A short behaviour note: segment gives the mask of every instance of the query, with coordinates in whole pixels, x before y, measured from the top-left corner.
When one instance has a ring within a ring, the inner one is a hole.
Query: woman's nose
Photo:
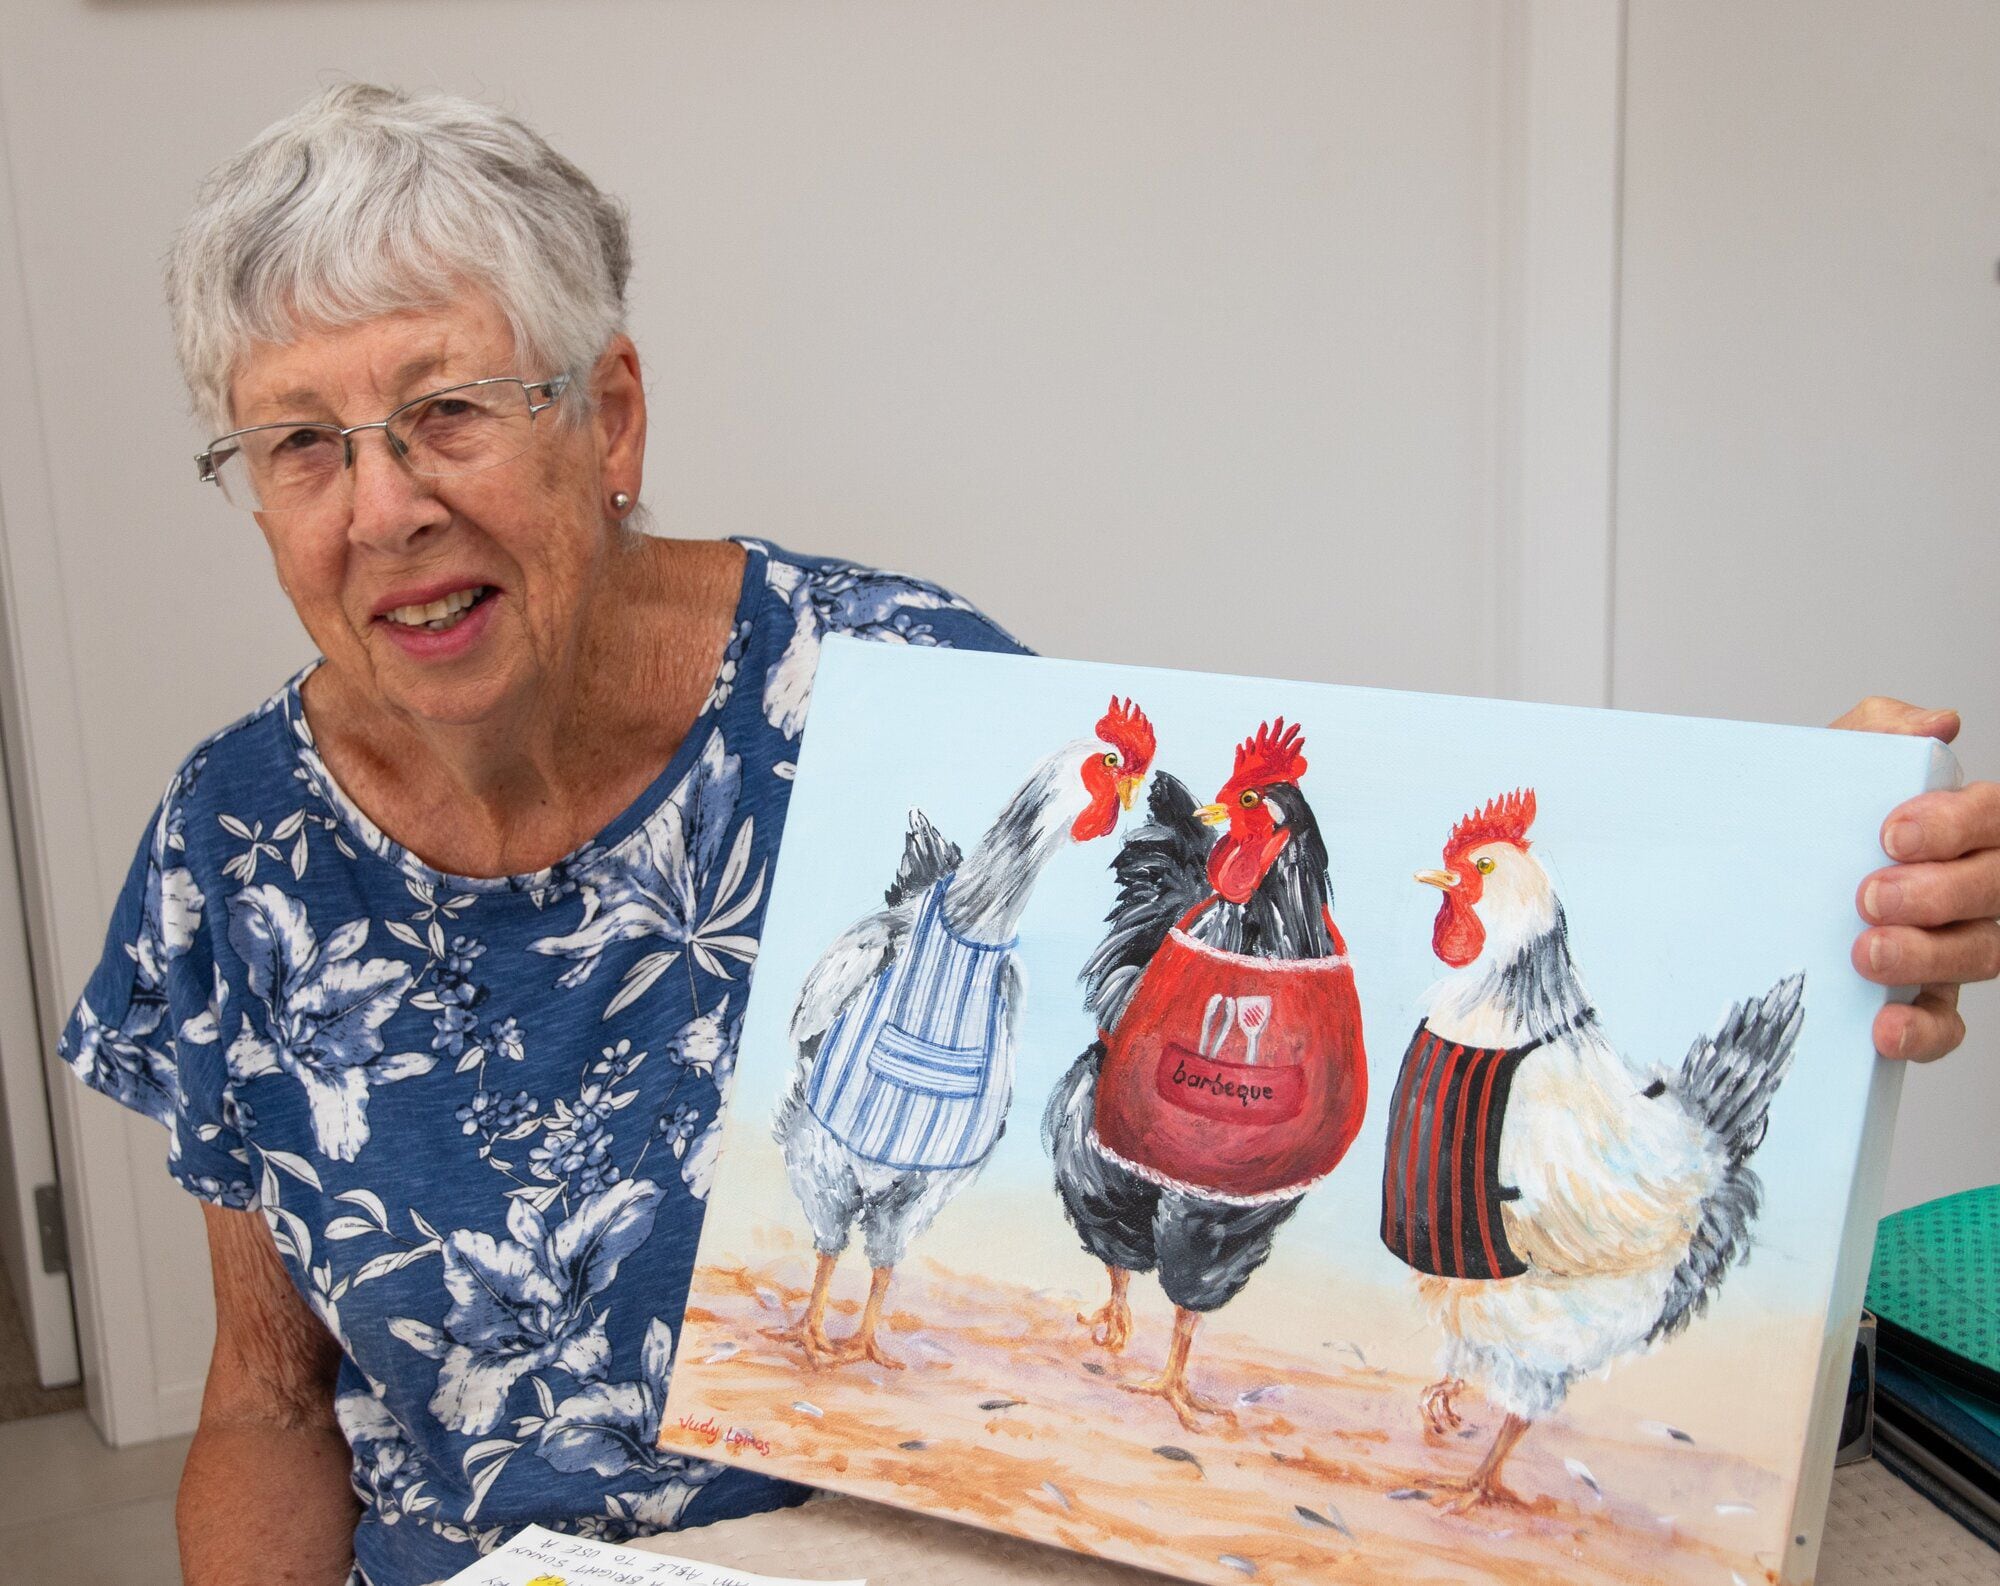
[[[400,549],[429,530],[449,522],[450,512],[438,496],[434,480],[411,471],[392,437],[384,430],[372,429],[349,436],[352,459],[347,471],[350,496],[350,541],[388,550]]]

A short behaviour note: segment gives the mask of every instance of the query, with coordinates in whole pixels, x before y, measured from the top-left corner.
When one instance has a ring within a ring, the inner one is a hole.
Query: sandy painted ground
[[[793,1347],[762,1335],[800,1316],[812,1258],[800,1248],[763,1253],[753,1264],[702,1267],[680,1343],[665,1440],[711,1456],[1172,1573],[1239,1586],[1242,1581],[1398,1586],[1468,1582],[1748,1585],[1772,1581],[1785,1518],[1785,1483],[1747,1460],[1671,1436],[1664,1426],[1596,1426],[1573,1410],[1534,1428],[1507,1467],[1507,1479],[1529,1506],[1447,1515],[1432,1500],[1432,1483],[1476,1466],[1499,1417],[1470,1393],[1459,1402],[1469,1426],[1448,1440],[1425,1433],[1416,1410],[1422,1378],[1385,1369],[1335,1337],[1320,1341],[1315,1357],[1278,1353],[1228,1329],[1225,1309],[1199,1335],[1192,1374],[1198,1391],[1233,1408],[1233,1419],[1190,1434],[1162,1401],[1121,1392],[1120,1381],[1154,1373],[1164,1357],[1171,1311],[1149,1279],[1134,1280],[1135,1335],[1121,1356],[1091,1345],[1076,1319],[1078,1297],[970,1277],[918,1256],[897,1273],[883,1339],[908,1365],[901,1372],[866,1363],[810,1370]],[[859,1271],[842,1270],[827,1330],[844,1337],[858,1314]]]

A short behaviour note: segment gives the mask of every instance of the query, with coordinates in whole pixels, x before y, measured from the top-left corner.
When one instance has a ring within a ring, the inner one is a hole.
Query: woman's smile
[[[420,591],[417,598],[399,599],[399,604],[376,612],[371,625],[384,634],[403,654],[422,661],[438,661],[458,658],[476,645],[490,623],[493,609],[502,596],[497,586],[467,583],[438,596]]]

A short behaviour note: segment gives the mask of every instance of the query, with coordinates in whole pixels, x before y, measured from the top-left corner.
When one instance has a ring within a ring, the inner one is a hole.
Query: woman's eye
[[[316,447],[325,446],[329,439],[325,432],[311,429],[300,429],[284,435],[273,450],[280,452],[298,453],[307,452]]]
[[[1239,803],[1246,809],[1256,806],[1261,801],[1260,796],[1255,790],[1245,790],[1240,796]]]
[[[1475,861],[1475,868],[1481,874],[1490,874],[1495,868],[1495,861],[1490,857],[1481,857]]]

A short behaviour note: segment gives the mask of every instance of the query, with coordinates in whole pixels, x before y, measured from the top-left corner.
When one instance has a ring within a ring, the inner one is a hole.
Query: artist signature
[[[741,1427],[721,1428],[712,1416],[698,1419],[691,1415],[683,1415],[679,1422],[680,1429],[711,1447],[721,1441],[731,1453],[747,1448],[761,1455],[769,1455],[772,1444],[749,1429]]]

